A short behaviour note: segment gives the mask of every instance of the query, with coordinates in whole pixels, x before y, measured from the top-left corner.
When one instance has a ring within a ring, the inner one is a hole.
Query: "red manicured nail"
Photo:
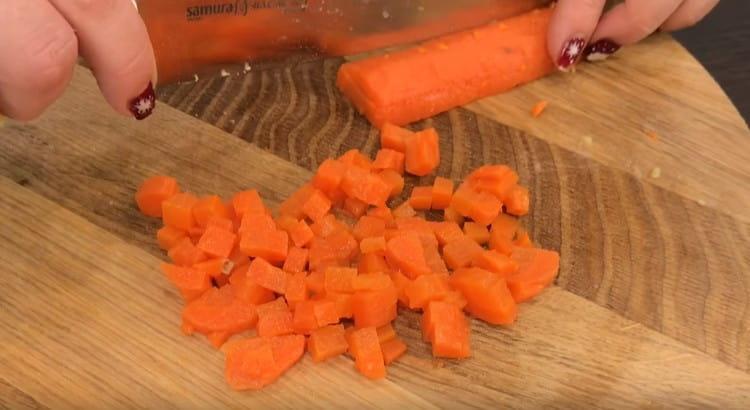
[[[566,42],[563,47],[557,62],[558,68],[563,71],[567,71],[572,66],[576,63],[586,47],[586,41],[581,37],[574,37]]]
[[[604,60],[619,50],[621,47],[620,45],[608,39],[601,39],[591,44],[585,48],[584,55],[587,61],[599,61]]]
[[[128,107],[130,111],[137,120],[142,120],[151,115],[155,107],[156,101],[153,85],[150,81],[147,88],[139,95],[130,101]]]

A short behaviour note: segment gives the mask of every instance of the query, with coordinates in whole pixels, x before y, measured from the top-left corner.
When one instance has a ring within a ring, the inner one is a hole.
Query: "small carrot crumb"
[[[439,49],[443,50],[447,50],[449,48],[447,44],[443,43],[439,43],[438,46]]]
[[[654,142],[659,142],[660,139],[659,135],[656,131],[652,130],[646,130],[645,133],[648,138]]]
[[[542,100],[535,104],[531,111],[532,117],[537,118],[542,115],[548,105],[548,101],[544,100]]]

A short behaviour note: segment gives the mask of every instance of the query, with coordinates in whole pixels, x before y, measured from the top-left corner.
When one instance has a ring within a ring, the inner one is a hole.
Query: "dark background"
[[[688,49],[707,69],[714,77],[732,100],[747,123],[750,122],[750,0],[722,0],[714,11],[704,20],[694,27],[675,33],[675,38]]]

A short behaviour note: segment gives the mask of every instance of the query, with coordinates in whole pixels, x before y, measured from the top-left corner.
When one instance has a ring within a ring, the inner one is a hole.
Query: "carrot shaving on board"
[[[536,118],[540,117],[546,109],[549,103],[548,101],[544,100],[537,102],[533,107],[531,111],[532,117]]]

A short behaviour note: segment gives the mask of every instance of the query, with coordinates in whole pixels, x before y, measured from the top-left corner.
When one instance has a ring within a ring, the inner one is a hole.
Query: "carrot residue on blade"
[[[448,35],[402,51],[342,64],[337,77],[337,84],[344,94],[371,123],[380,128],[388,123],[400,126],[421,120],[481,98],[507,91],[519,85],[538,79],[555,71],[555,65],[549,55],[547,47],[547,35],[553,9],[544,8],[502,21],[471,30]]]

